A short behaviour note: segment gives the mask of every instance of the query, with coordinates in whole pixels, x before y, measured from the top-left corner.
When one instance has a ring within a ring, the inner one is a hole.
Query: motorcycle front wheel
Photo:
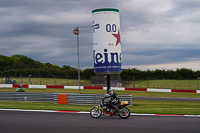
[[[127,108],[125,107],[120,109],[118,114],[120,118],[125,119],[129,117],[130,115],[130,110]]]
[[[102,113],[101,109],[99,109],[96,107],[95,107],[91,109],[90,114],[93,118],[99,118],[102,114]]]

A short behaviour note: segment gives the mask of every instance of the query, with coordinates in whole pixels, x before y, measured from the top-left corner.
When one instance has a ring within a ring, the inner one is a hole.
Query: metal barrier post
[[[107,75],[107,95],[110,89],[110,75]]]

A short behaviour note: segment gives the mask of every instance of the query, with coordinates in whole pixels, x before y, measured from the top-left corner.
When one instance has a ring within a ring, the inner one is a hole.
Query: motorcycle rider
[[[104,98],[104,99],[109,98],[111,98],[109,100],[109,104],[111,108],[111,109],[115,109],[115,112],[118,112],[118,109],[114,106],[120,102],[120,99],[119,99],[117,94],[115,93],[113,89],[111,89],[108,91],[108,95],[105,97]]]
[[[19,91],[23,90],[22,85],[20,85],[16,90],[16,92],[21,92]]]

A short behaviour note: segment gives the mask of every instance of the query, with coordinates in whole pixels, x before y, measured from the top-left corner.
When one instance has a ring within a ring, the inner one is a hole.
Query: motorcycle
[[[23,88],[18,88],[17,87],[16,92],[25,92],[25,89]]]
[[[117,109],[117,110],[114,109],[110,107],[109,102],[104,102],[104,99],[102,99],[99,104],[99,105],[91,109],[90,114],[93,118],[99,118],[102,114],[102,110],[103,112],[103,114],[106,116],[114,116],[118,115],[120,118],[125,119],[129,117],[130,115],[130,111],[129,109],[124,106],[126,106],[130,104],[128,101],[122,101],[115,105]]]

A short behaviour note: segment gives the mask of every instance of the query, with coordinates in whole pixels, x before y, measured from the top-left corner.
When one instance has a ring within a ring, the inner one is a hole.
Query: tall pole
[[[5,84],[7,84],[7,79],[5,74]]]
[[[107,95],[110,89],[110,75],[107,75]]]
[[[76,35],[77,35],[77,47],[78,61],[78,78],[79,82],[78,80],[79,84],[79,95],[80,93],[80,70],[79,57],[79,28],[83,28],[94,27],[92,26],[79,26],[71,28],[73,29],[73,34]]]
[[[41,75],[39,73],[40,79],[40,86],[41,84]]]
[[[165,78],[163,76],[163,90],[165,87]]]
[[[20,73],[21,83],[22,85],[22,75]]]
[[[80,93],[80,69],[79,56],[79,35],[77,33],[77,47],[78,61],[78,75],[79,89],[79,95]],[[78,27],[77,28],[78,30]]]
[[[54,85],[56,85],[55,76],[56,75],[52,75],[54,76]]]

